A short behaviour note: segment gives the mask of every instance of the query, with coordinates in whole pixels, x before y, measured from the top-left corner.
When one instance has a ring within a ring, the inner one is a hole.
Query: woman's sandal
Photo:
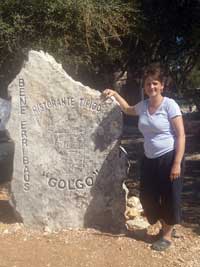
[[[171,246],[171,242],[169,240],[165,239],[163,237],[161,238],[152,244],[151,248],[154,250],[159,251],[164,251],[170,247]]]

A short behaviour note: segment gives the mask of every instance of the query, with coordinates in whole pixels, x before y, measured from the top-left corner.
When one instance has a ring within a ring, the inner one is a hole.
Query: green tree
[[[199,112],[200,110],[200,61],[198,61],[197,65],[194,67],[188,76],[187,83],[187,87],[186,85],[187,90],[184,90],[184,94],[185,98],[192,100],[193,104],[194,102]]]
[[[191,1],[185,0],[181,1],[177,0],[165,0],[161,1],[155,0],[141,0],[140,3],[140,10],[144,17],[143,22],[138,29],[138,34],[136,37],[132,35],[128,36],[129,44],[127,56],[127,60],[131,72],[135,73],[135,78],[141,75],[140,70],[146,65],[153,61],[159,61],[168,67],[177,89],[180,94],[183,88],[184,89],[187,82],[188,75],[194,67],[199,62],[200,46],[200,19],[199,15],[200,11],[200,1]]]
[[[63,65],[67,72],[75,78],[97,88],[102,88],[107,85],[111,85],[113,81],[113,74],[117,69],[122,72],[128,71],[128,83],[127,87],[133,94],[138,95],[141,84],[142,68],[152,61],[159,61],[167,65],[179,91],[186,87],[189,74],[195,66],[199,60],[200,45],[199,0],[193,0],[131,0],[112,0],[108,1],[104,0],[6,0],[0,2],[0,83],[1,91],[6,91],[7,86],[20,69],[27,50],[32,49],[43,49],[57,58]]]
[[[122,41],[120,40],[131,31],[133,25],[130,21],[130,17],[138,15],[133,3],[116,0],[107,1],[87,0],[42,0],[6,0],[0,3],[0,62],[1,88],[6,88],[8,84],[19,69],[24,58],[24,51],[31,49],[42,49],[52,54],[63,63],[64,68],[75,77],[92,77],[94,73],[106,72],[105,67],[108,69],[122,59],[123,51],[121,48]]]

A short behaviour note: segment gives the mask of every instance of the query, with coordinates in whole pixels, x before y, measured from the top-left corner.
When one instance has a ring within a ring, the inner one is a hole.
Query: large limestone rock
[[[100,93],[85,86],[69,77],[58,63],[49,55],[42,52],[30,51],[28,59],[20,73],[10,85],[9,90],[12,96],[12,108],[11,115],[8,125],[8,129],[15,142],[14,173],[11,187],[12,193],[11,203],[26,226],[56,230],[69,227],[77,228],[88,227],[93,227],[105,230],[115,230],[123,227],[124,199],[121,187],[122,181],[125,177],[124,166],[124,159],[120,158],[118,148],[118,140],[122,131],[122,118],[120,109],[112,100],[102,101],[100,97]]]

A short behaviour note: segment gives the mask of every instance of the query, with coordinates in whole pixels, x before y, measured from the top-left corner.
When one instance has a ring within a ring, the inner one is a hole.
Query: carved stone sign
[[[122,117],[120,109],[112,100],[102,101],[100,97],[100,93],[73,80],[51,56],[42,52],[30,51],[28,59],[23,68],[14,81],[10,84],[9,89],[12,96],[12,108],[11,115],[8,125],[8,129],[15,142],[15,149],[14,170],[12,184],[12,196],[11,203],[23,221],[25,225],[38,228],[49,227],[52,231],[68,227],[97,227],[101,229],[118,229],[123,226],[123,214],[124,210],[123,195],[121,191],[121,184],[125,176],[124,167],[124,160],[119,156],[118,142],[122,129]]]

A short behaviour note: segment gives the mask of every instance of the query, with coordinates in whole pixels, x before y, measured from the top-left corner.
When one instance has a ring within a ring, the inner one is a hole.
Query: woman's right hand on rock
[[[106,89],[102,92],[102,96],[107,99],[108,98],[112,97],[113,95],[115,98],[116,93],[117,92],[111,89]]]

